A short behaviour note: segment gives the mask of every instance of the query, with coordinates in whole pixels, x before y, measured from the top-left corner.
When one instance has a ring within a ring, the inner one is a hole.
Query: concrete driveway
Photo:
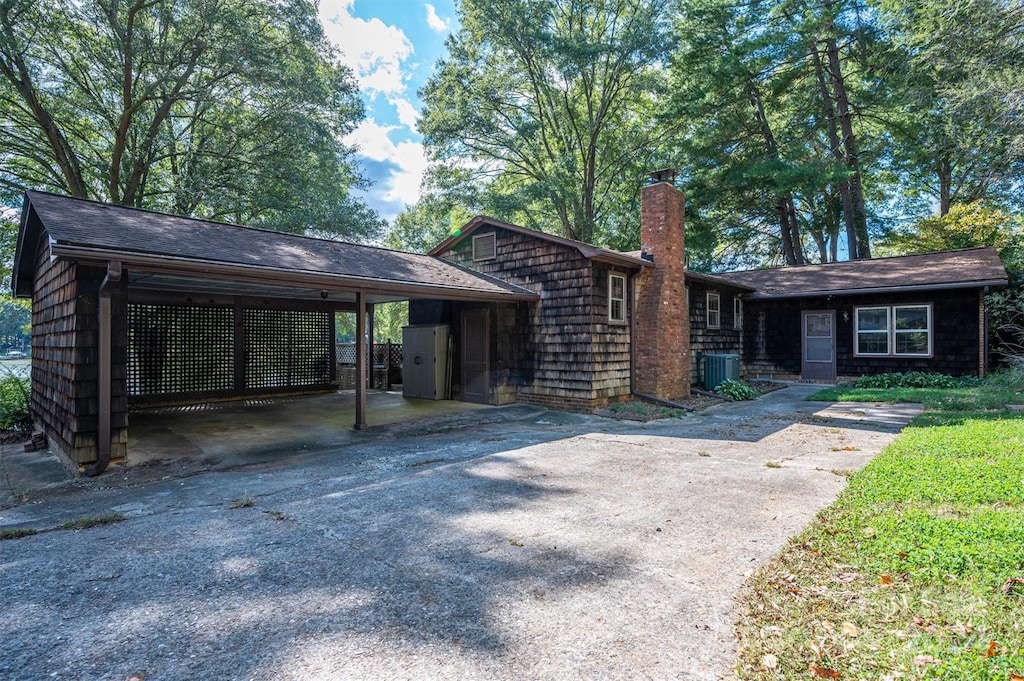
[[[868,462],[916,412],[914,407],[808,403],[800,400],[814,388],[795,386],[750,403],[725,404],[684,419],[642,425],[518,408],[506,412],[510,419],[432,435],[370,440],[282,465],[211,473],[124,488],[93,486],[0,512],[0,524],[45,527],[65,518],[119,511],[128,520],[78,531],[59,530],[0,542],[0,677],[12,679],[383,679],[717,679],[728,672],[733,658],[732,597],[747,575],[836,496],[848,472]]]

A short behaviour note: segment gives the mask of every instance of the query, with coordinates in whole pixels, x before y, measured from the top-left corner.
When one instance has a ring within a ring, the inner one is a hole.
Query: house
[[[988,365],[988,328],[984,294],[1008,283],[1005,269],[995,248],[987,247],[945,252],[721,274],[724,279],[754,289],[744,294],[743,363],[746,373],[829,381],[844,377],[901,371],[937,372],[953,375],[984,375]]]
[[[127,457],[129,413],[133,407],[336,390],[333,314],[353,311],[359,339],[365,337],[374,303],[410,300],[409,325],[444,325],[450,331],[452,368],[446,387],[455,399],[491,404],[525,402],[581,412],[638,395],[673,401],[702,381],[701,358],[708,353],[737,353],[745,375],[828,380],[843,376],[909,369],[983,375],[987,366],[985,291],[1007,283],[1006,273],[993,248],[886,259],[711,275],[685,270],[685,197],[668,181],[656,181],[641,189],[641,251],[624,254],[480,216],[426,254],[415,254],[180,217],[38,192],[26,192],[12,280],[14,295],[32,298],[32,415],[56,452],[91,475],[101,472],[112,458]],[[366,346],[357,343],[355,428],[366,427]]]

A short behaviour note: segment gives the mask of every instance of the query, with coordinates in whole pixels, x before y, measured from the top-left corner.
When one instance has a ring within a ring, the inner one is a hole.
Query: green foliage
[[[904,373],[896,372],[890,373],[864,376],[853,382],[855,388],[879,388],[883,389],[906,388],[959,388],[965,381],[944,374],[921,372],[908,372]]]
[[[421,94],[425,104],[419,127],[434,161],[450,168],[471,168],[474,181],[487,183],[488,203],[501,207],[503,219],[587,241],[613,241],[620,229],[630,229],[635,223],[637,193],[645,172],[652,169],[661,141],[674,127],[652,126],[653,105],[664,89],[662,64],[669,51],[669,33],[663,19],[670,3],[666,0],[640,3],[611,0],[583,3],[565,0],[466,0],[461,3],[460,31],[448,40],[449,57],[442,60]]]
[[[32,422],[29,408],[30,398],[30,388],[29,379],[9,374],[0,378],[0,430],[6,430],[20,432],[26,432],[32,428]]]
[[[113,3],[96,0],[5,0],[0,3],[0,114],[6,141],[0,149],[0,199],[16,206],[20,189],[35,188],[186,215],[216,218],[290,231],[361,236],[378,231],[381,221],[349,191],[362,185],[349,148],[340,141],[364,115],[354,80],[323,34],[314,4],[304,0],[275,2],[166,0]]]
[[[981,199],[968,204],[954,204],[946,215],[923,218],[904,230],[889,233],[878,243],[890,254],[902,254],[923,253],[986,246],[994,247],[1003,252],[1015,244],[1020,228],[1020,218],[1000,209],[988,206]]]
[[[742,382],[731,379],[728,379],[719,384],[715,391],[716,393],[737,401],[748,400],[752,400],[760,397],[761,393],[755,389]]]

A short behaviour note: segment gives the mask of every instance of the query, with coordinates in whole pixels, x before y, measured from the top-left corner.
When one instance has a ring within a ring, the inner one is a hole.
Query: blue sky
[[[457,28],[454,0],[438,0],[428,3],[415,0],[320,0],[320,18],[328,37],[341,50],[342,60],[353,70],[366,104],[367,118],[346,141],[359,147],[359,156],[365,174],[374,184],[365,197],[368,204],[389,221],[406,206],[417,201],[420,182],[426,165],[416,124],[421,105],[416,93],[425,83],[438,59],[444,55],[444,39]]]

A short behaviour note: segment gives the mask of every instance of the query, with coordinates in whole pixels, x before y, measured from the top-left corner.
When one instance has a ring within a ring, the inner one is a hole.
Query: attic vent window
[[[496,255],[496,241],[494,232],[488,234],[473,236],[473,262],[495,259]]]

